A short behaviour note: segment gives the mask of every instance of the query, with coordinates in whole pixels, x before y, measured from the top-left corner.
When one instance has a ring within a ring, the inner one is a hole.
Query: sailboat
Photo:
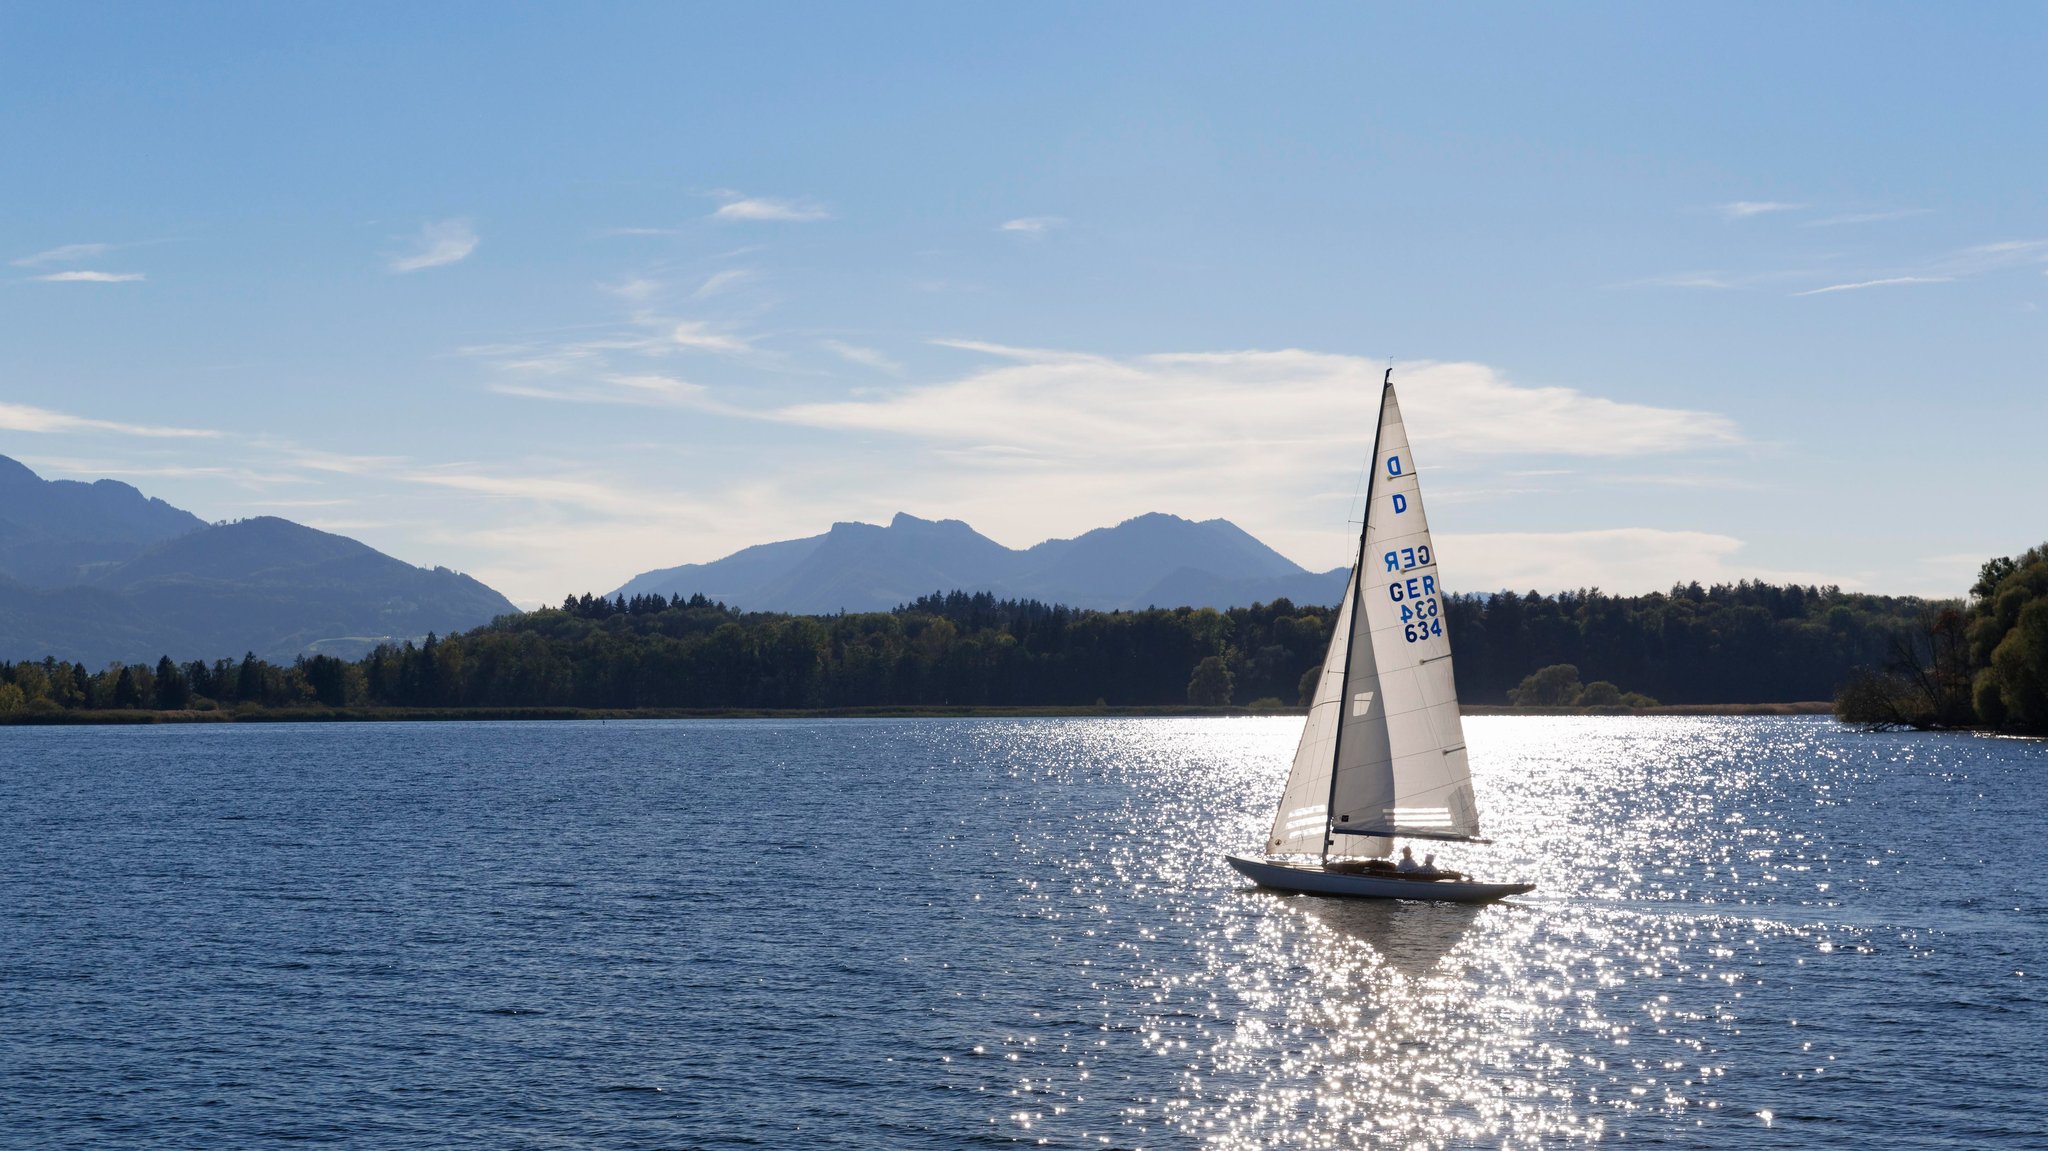
[[[1530,891],[1534,883],[1476,881],[1453,872],[1401,871],[1388,861],[1396,839],[1482,842],[1455,688],[1449,639],[1444,627],[1444,595],[1419,491],[1418,473],[1389,370],[1384,380],[1359,548],[1301,739],[1261,857],[1226,855],[1231,867],[1261,886],[1310,893],[1419,900],[1478,902]]]

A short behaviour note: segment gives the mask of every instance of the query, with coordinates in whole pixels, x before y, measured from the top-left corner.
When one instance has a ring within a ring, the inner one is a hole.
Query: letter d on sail
[[[1365,716],[1368,712],[1375,693],[1371,692],[1361,692],[1354,696],[1352,716],[1355,718]]]

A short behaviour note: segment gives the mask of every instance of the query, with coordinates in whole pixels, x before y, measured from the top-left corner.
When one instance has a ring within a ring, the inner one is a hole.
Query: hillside
[[[99,665],[113,660],[146,661],[171,652],[183,657],[237,657],[250,650],[269,660],[287,661],[304,652],[357,657],[381,642],[472,628],[517,609],[501,595],[472,578],[444,569],[416,568],[351,539],[269,516],[216,526],[119,482],[46,481],[14,460],[0,457],[0,650],[15,659],[49,656]]]
[[[105,478],[89,483],[67,480],[47,481],[17,461],[0,455],[0,576],[34,588],[59,588],[79,583],[94,570],[131,558],[149,546],[205,528],[206,522],[161,500],[148,497],[130,485]]]

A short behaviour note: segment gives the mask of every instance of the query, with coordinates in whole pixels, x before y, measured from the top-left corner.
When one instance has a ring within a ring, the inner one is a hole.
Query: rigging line
[[[1349,692],[1352,665],[1357,645],[1354,641],[1364,607],[1363,599],[1364,565],[1369,524],[1362,522],[1357,553],[1349,585],[1351,618],[1346,622],[1352,634],[1346,638],[1343,678],[1340,682],[1340,695]],[[1321,852],[1326,864],[1334,841],[1331,818],[1334,813],[1345,716],[1341,710],[1332,737],[1329,786],[1324,809],[1324,830]],[[1378,467],[1381,434],[1384,428],[1386,401],[1391,392],[1391,362],[1385,374],[1375,425],[1373,448],[1367,462],[1365,505],[1361,514],[1361,521],[1369,520],[1371,494]],[[1367,642],[1371,643],[1369,628]]]

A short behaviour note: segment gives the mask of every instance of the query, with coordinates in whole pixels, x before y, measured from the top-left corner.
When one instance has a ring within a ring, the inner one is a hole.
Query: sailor
[[[1434,853],[1427,853],[1419,869],[1419,873],[1425,876],[1433,878],[1441,874],[1434,862]]]
[[[1420,871],[1422,867],[1413,859],[1412,848],[1403,846],[1401,853],[1401,857],[1397,865],[1397,870],[1403,873],[1414,873]]]

